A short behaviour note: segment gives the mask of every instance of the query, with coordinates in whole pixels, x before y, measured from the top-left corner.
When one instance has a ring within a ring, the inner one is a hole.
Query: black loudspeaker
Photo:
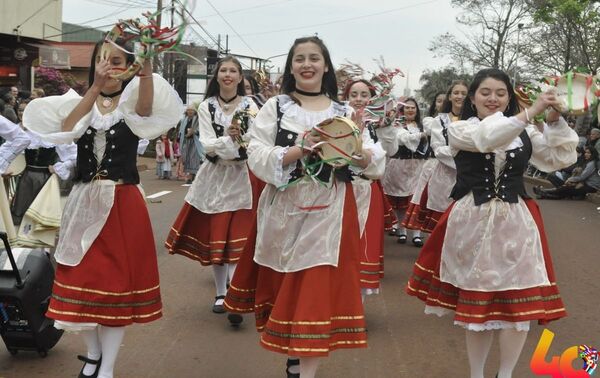
[[[183,60],[176,60],[174,63],[174,87],[180,97],[185,104],[187,100],[187,61]]]

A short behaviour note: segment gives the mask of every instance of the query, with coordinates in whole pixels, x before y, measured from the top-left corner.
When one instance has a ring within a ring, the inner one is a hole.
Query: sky
[[[277,55],[286,54],[295,38],[317,34],[325,43],[330,51],[335,66],[348,61],[359,64],[366,70],[377,71],[377,66],[373,59],[383,56],[387,67],[401,69],[408,78],[408,85],[413,90],[420,88],[419,77],[424,70],[441,68],[451,63],[447,58],[437,58],[427,49],[435,36],[448,32],[460,35],[455,18],[459,11],[451,6],[450,0],[281,0],[187,0],[187,5],[194,17],[215,40],[220,33],[223,42],[229,34],[229,49],[234,53],[265,58]],[[140,17],[145,10],[156,10],[156,0],[63,0],[63,21],[93,27],[103,26],[128,18]],[[196,25],[192,24],[185,37],[202,45],[202,39],[212,42],[211,38]],[[401,94],[407,83],[407,78],[397,78],[395,93]],[[286,56],[270,59],[274,67],[283,69]],[[170,5],[171,0],[163,0],[164,5]],[[170,23],[168,16],[162,23]]]

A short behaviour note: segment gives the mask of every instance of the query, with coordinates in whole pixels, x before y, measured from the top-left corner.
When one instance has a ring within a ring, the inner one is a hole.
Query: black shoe
[[[403,234],[402,234],[398,236],[397,243],[401,244],[405,244],[407,241],[407,235]]]
[[[229,313],[227,317],[232,327],[237,327],[243,322],[243,318],[242,315],[235,313]]]
[[[79,355],[78,354],[77,358],[85,363],[80,372],[78,376],[78,378],[95,378],[98,376],[100,367],[101,365],[102,358],[101,356],[99,360],[92,360],[85,356]],[[89,364],[96,365],[96,369],[92,375],[86,375],[83,373],[84,367],[85,369],[85,364]]]
[[[418,247],[422,247],[424,243],[423,242],[421,237],[417,236],[418,237],[413,237],[412,242],[414,246]]]
[[[287,378],[300,378],[300,374],[298,373],[294,373],[290,372],[289,368],[292,366],[298,366],[300,362],[299,359],[292,359],[288,358],[286,362],[286,370]]]
[[[216,301],[220,299],[225,299],[225,296],[223,295],[219,296],[216,296],[215,299],[215,303],[212,308],[212,312],[215,313],[222,314],[220,313],[225,313],[226,311],[223,304],[218,305],[217,306]]]
[[[388,233],[389,236],[396,236],[397,234],[397,228],[392,228]]]

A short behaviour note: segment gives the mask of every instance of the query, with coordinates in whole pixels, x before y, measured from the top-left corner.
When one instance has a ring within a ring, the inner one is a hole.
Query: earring
[[[475,112],[476,111],[475,107],[473,103],[470,104],[472,110]]]

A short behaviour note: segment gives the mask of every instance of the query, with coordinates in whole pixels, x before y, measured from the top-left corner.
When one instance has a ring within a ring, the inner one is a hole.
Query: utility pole
[[[169,71],[168,75],[168,80],[170,84],[174,84],[175,80],[174,60],[172,54],[164,54],[165,58],[167,59],[168,65],[168,71]],[[174,0],[171,0],[171,29],[175,28],[174,27],[174,15],[175,7]]]
[[[517,76],[518,64],[520,45],[520,34],[521,30],[524,26],[523,22],[518,24],[517,37],[517,44],[516,49],[515,64],[513,76],[513,86],[517,86]]]

